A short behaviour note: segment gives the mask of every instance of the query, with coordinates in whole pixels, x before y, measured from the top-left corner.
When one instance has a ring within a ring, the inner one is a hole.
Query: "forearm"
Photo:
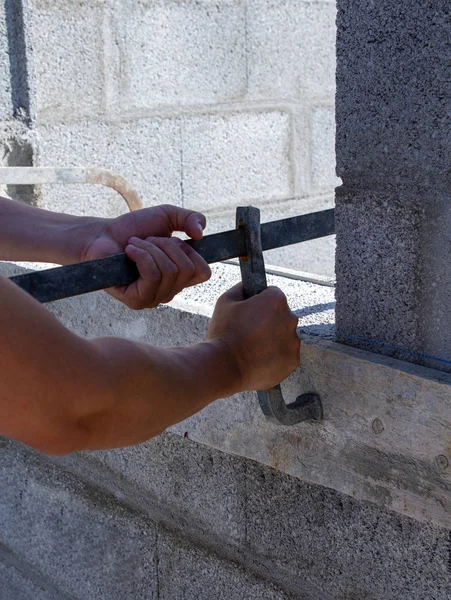
[[[80,260],[85,242],[91,234],[91,230],[97,227],[102,219],[87,218],[55,213],[33,207],[0,197],[0,260],[46,262],[61,264],[66,264]]]
[[[0,381],[0,432],[49,453],[65,453],[77,450],[111,448],[139,443],[157,434],[169,426],[189,416],[216,399],[237,392],[240,386],[240,376],[232,356],[226,347],[217,342],[207,342],[183,349],[156,349],[147,345],[114,338],[85,340],[68,331],[46,310],[9,282],[0,278]]]

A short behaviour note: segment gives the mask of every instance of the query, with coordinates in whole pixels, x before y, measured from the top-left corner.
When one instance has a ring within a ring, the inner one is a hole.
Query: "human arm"
[[[244,390],[270,387],[287,376],[297,366],[299,358],[299,340],[296,334],[297,319],[288,309],[284,295],[274,287],[253,298],[243,300],[240,285],[233,288],[218,301],[206,341],[186,348],[158,349],[148,345],[117,338],[83,339],[70,332],[44,308],[6,279],[0,277],[0,432],[48,453],[63,454],[77,450],[90,450],[123,446],[140,443],[200,410],[216,399]]]
[[[99,258],[124,251],[137,265],[140,275],[138,280],[129,285],[112,288],[109,293],[130,307],[136,309],[149,308],[170,300],[185,287],[197,284],[207,280],[211,273],[207,264],[190,246],[171,236],[174,231],[184,232],[194,239],[201,239],[206,222],[203,214],[168,205],[149,208],[122,215],[114,219],[106,219],[94,217],[81,217],[50,212],[0,197],[0,260],[46,262],[66,264]]]

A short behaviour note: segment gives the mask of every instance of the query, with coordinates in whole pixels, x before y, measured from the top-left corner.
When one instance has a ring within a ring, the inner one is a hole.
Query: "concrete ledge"
[[[432,522],[447,527],[451,525],[451,375],[345,346],[323,337],[333,338],[333,289],[329,287],[272,276],[269,282],[280,286],[287,293],[291,306],[300,313],[300,335],[304,342],[301,349],[301,366],[284,385],[286,398],[292,399],[301,392],[314,391],[321,394],[326,417],[322,423],[304,423],[292,428],[273,426],[263,417],[254,394],[241,394],[229,399],[219,400],[194,417],[172,428],[174,432],[227,453],[244,456],[306,481],[328,487],[420,520]],[[217,265],[211,283],[183,292],[170,306],[140,313],[130,312],[103,293],[99,293],[56,303],[50,309],[68,326],[82,335],[120,335],[161,345],[175,345],[193,343],[204,336],[215,298],[239,279],[237,266]],[[19,268],[3,264],[1,269],[7,276]]]

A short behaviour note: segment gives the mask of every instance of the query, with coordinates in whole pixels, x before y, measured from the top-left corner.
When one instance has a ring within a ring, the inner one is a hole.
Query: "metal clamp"
[[[247,253],[246,257],[240,257],[240,266],[245,297],[249,298],[261,292],[267,288],[267,284],[261,239],[260,220],[260,210],[254,207],[238,207],[236,213],[236,220],[237,228],[244,229]],[[323,416],[322,406],[320,398],[316,393],[306,393],[301,395],[292,403],[286,404],[279,384],[271,389],[257,392],[260,405],[265,416],[272,422],[281,425],[290,426],[309,419],[321,420]]]

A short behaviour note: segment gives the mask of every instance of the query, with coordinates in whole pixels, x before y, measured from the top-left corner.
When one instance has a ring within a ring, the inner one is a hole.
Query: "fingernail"
[[[133,245],[135,243],[140,241],[139,238],[135,237],[132,237],[131,239],[130,237],[129,244]]]
[[[199,222],[197,225],[197,228],[202,235],[203,235],[203,228],[201,224]]]
[[[129,243],[126,247],[126,250],[132,251],[136,250],[136,247],[134,245]]]
[[[172,238],[174,242],[175,243],[179,246],[182,246],[183,242],[181,239],[175,236]]]

